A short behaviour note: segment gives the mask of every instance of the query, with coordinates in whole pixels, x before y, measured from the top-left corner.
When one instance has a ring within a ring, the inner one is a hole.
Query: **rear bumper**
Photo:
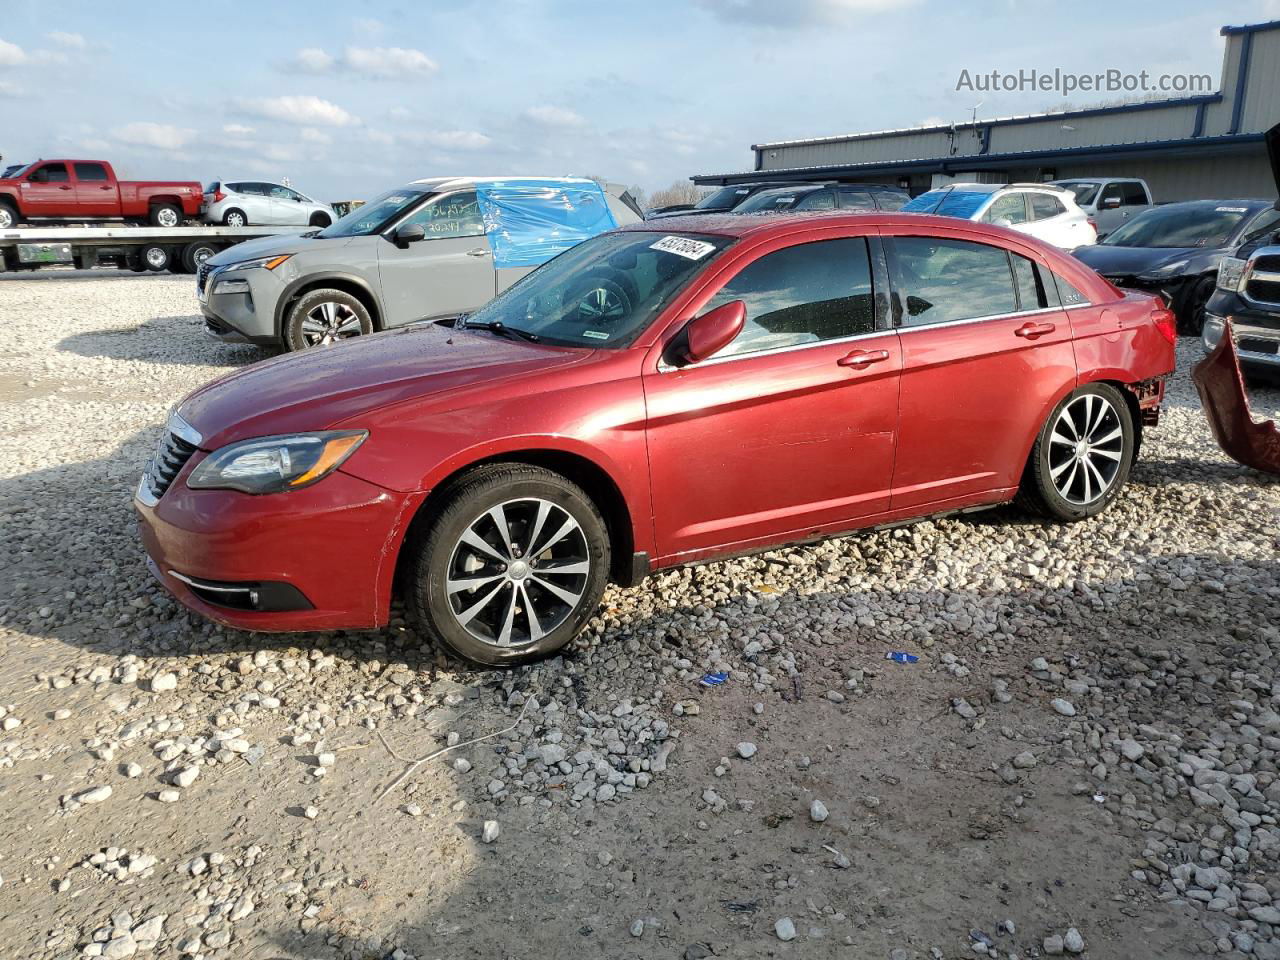
[[[387,490],[339,471],[310,487],[290,493],[253,496],[225,490],[191,490],[184,482],[198,454],[153,507],[135,498],[140,534],[153,574],[182,604],[212,620],[238,629],[276,632],[321,629],[356,629],[381,627],[387,622],[395,560],[414,501],[408,496]]]

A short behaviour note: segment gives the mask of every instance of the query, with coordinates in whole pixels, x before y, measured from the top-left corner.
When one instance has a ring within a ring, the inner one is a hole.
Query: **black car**
[[[695,204],[670,205],[649,210],[646,215],[646,220],[658,217],[697,215],[728,212],[759,191],[782,186],[791,186],[800,185],[783,181],[761,181],[724,186],[706,195]]]
[[[911,199],[905,190],[877,184],[845,183],[830,183],[779,187],[760,191],[733,208],[734,214],[747,214],[793,212],[842,209],[847,210],[876,210],[897,211]]]
[[[1270,200],[1243,199],[1190,201],[1161,205],[1144,211],[1122,225],[1097,244],[1073,250],[1075,256],[1118,286],[1161,294],[1177,315],[1180,329],[1187,334],[1200,335],[1205,321],[1205,307],[1214,291],[1220,261],[1242,246],[1274,233],[1280,226],[1280,213]]]
[[[1222,334],[1226,317],[1231,319],[1242,371],[1252,379],[1280,379],[1280,221],[1269,230],[1256,232],[1221,262],[1217,276],[1217,286],[1205,306],[1204,314],[1203,341],[1206,352],[1216,346]],[[1280,123],[1268,130],[1266,139],[1273,172],[1280,191]],[[1280,199],[1272,212],[1280,219]]]

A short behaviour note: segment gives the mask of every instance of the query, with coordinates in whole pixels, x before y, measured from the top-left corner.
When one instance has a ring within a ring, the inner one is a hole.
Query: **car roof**
[[[411,181],[411,186],[424,187],[434,192],[489,183],[512,183],[525,181],[544,182],[550,181],[563,184],[584,184],[596,182],[587,178],[576,177],[500,176],[456,176],[452,177],[440,177],[424,178]]]
[[[1022,243],[1033,239],[1024,234],[1016,234],[1008,230],[954,217],[917,213],[901,213],[885,211],[846,211],[787,212],[762,216],[748,216],[732,213],[714,213],[676,218],[642,221],[616,228],[624,232],[647,232],[661,234],[706,234],[742,238],[792,233],[798,227],[817,227],[909,225],[916,228],[938,227],[950,232],[960,228],[967,231],[990,232],[994,237],[1015,238]]]

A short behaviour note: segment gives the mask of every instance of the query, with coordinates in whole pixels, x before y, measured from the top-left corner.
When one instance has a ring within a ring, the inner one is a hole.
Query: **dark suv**
[[[781,187],[760,191],[734,208],[734,214],[798,212],[841,209],[846,210],[871,210],[898,211],[910,200],[909,194],[905,190],[876,184],[848,183],[827,183]]]
[[[1203,342],[1206,352],[1212,350],[1221,338],[1227,317],[1231,321],[1242,371],[1251,378],[1280,378],[1280,230],[1254,239],[1220,261],[1216,289],[1206,304]],[[1266,141],[1274,177],[1280,190],[1280,123],[1267,132]],[[1280,210],[1280,199],[1275,207]]]

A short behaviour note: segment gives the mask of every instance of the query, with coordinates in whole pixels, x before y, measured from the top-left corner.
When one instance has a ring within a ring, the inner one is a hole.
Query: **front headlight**
[[[1220,262],[1217,277],[1217,288],[1229,292],[1238,292],[1240,287],[1247,261],[1237,258],[1225,257]]]
[[[186,481],[189,487],[200,489],[230,489],[252,494],[276,493],[299,489],[317,482],[341,465],[368,436],[368,431],[330,431],[259,438],[231,444],[216,451],[198,464]]]
[[[292,253],[267,257],[256,258],[231,264],[223,268],[223,273],[234,271],[257,268],[263,268],[269,270],[275,269],[292,257]]]

